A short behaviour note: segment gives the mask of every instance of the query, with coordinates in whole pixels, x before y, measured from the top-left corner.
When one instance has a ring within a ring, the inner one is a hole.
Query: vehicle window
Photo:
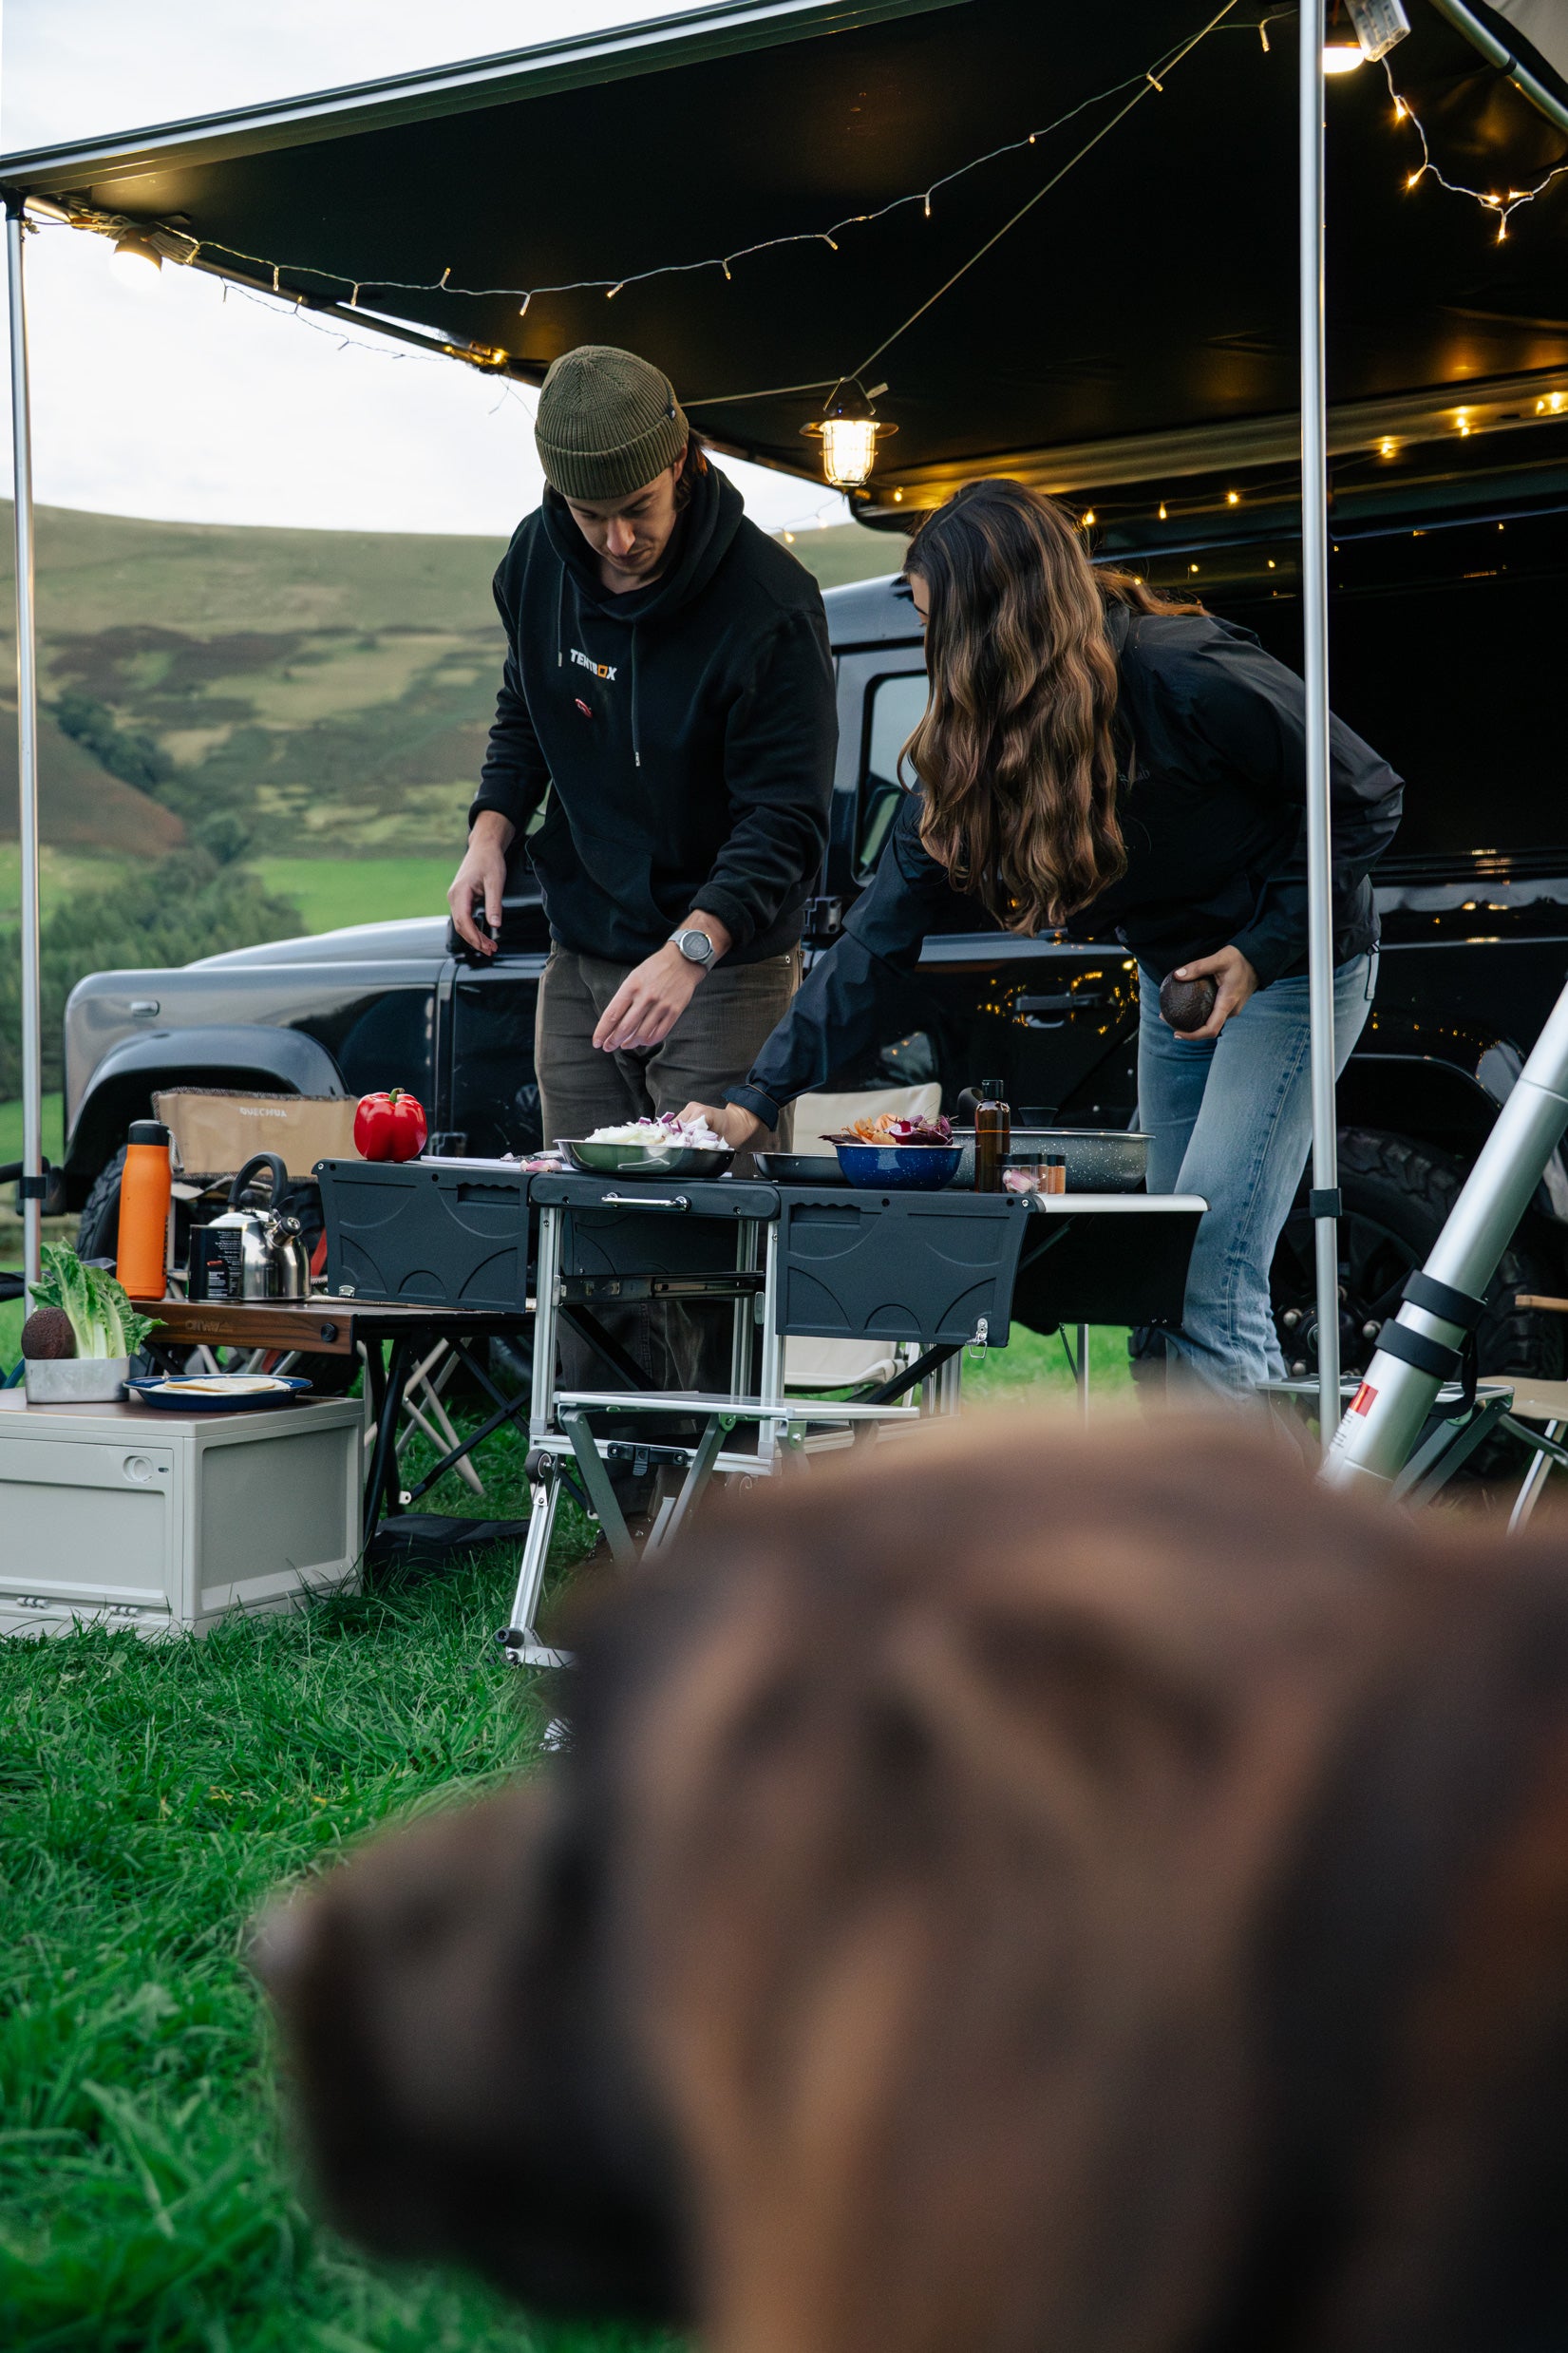
[[[534,1069],[534,1029],[538,981],[537,972],[515,974],[505,970],[459,978],[454,989],[452,1129],[466,1136],[465,1151],[480,1155],[538,1150],[541,1141],[538,1094]]]
[[[856,859],[856,880],[863,882],[875,868],[894,823],[900,801],[916,780],[907,760],[899,781],[899,752],[926,708],[928,682],[923,671],[877,679],[871,686],[866,758],[861,780]]]

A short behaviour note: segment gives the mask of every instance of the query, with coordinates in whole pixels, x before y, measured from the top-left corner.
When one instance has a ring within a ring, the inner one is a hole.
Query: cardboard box
[[[154,1094],[154,1115],[170,1128],[174,1142],[176,1173],[189,1179],[232,1175],[258,1151],[272,1150],[283,1159],[291,1179],[308,1178],[318,1159],[359,1160],[352,1133],[357,1099],[184,1088]]]

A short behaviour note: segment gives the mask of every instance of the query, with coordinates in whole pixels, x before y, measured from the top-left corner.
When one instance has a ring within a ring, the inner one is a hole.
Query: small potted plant
[[[123,1397],[132,1357],[152,1328],[151,1320],[135,1310],[122,1285],[104,1270],[84,1263],[69,1245],[44,1244],[42,1279],[32,1286],[33,1308],[22,1330],[26,1395],[29,1404],[74,1404],[114,1402]]]

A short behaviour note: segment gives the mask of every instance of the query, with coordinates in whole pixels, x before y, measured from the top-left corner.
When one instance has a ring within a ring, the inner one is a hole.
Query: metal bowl
[[[1135,1192],[1144,1187],[1149,1139],[1144,1131],[1013,1127],[1005,1159],[1015,1164],[1038,1163],[1050,1154],[1063,1155],[1067,1191]],[[973,1186],[973,1143],[972,1135],[964,1137],[960,1186]]]
[[[835,1153],[814,1154],[771,1150],[755,1154],[758,1173],[770,1182],[813,1186],[840,1186],[848,1182]]]
[[[884,1189],[943,1189],[956,1178],[963,1155],[961,1147],[878,1146],[855,1144],[835,1147],[840,1166],[852,1186]]]
[[[563,1140],[565,1150],[576,1167],[586,1173],[635,1180],[696,1176],[718,1178],[727,1171],[734,1158],[734,1149],[694,1147],[672,1143],[667,1146],[636,1146]]]

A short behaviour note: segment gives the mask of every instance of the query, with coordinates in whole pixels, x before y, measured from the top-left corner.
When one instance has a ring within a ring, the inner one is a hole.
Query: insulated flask
[[[1002,1080],[985,1080],[980,1083],[974,1112],[974,1191],[995,1193],[1003,1190],[1002,1163],[1011,1147],[1011,1109],[1002,1098]]]
[[[161,1300],[165,1292],[165,1247],[172,1185],[169,1129],[158,1120],[134,1121],[129,1128],[125,1160],[121,1182],[116,1272],[118,1280],[132,1299]]]

